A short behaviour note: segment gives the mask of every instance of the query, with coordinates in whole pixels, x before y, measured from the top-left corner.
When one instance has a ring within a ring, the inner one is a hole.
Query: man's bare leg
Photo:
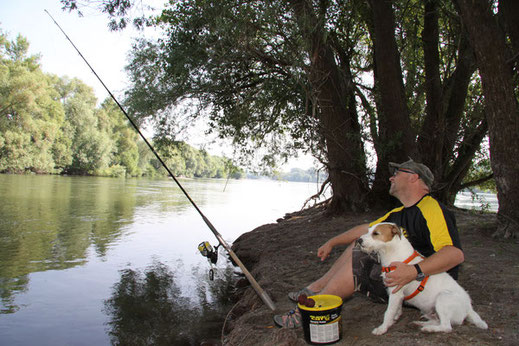
[[[332,266],[326,274],[319,279],[308,286],[309,289],[320,294],[331,294],[339,296],[344,299],[352,295],[354,291],[353,275],[352,268],[352,255],[353,243],[341,255]],[[298,309],[294,309],[284,314],[274,316],[274,321],[278,326],[292,328],[297,327],[301,325],[301,315]]]
[[[351,296],[354,292],[354,288],[352,266],[352,254],[353,244],[351,244],[341,255],[335,262],[326,274],[308,286],[309,289],[320,294],[330,294],[337,295],[343,298]]]

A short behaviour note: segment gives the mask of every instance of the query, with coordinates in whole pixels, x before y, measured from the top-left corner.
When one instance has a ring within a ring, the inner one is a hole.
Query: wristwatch
[[[417,275],[415,280],[420,281],[422,281],[425,277],[426,276],[422,271],[419,265],[417,264],[414,265],[417,271]]]

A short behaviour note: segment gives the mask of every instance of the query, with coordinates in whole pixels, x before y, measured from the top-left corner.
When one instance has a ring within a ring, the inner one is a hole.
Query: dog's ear
[[[391,232],[393,236],[398,235],[399,238],[401,238],[402,232],[400,227],[395,224],[393,224],[391,230]]]

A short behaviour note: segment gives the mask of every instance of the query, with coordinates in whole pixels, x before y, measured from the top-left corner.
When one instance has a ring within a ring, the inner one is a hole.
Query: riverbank
[[[516,344],[519,334],[518,292],[519,282],[519,244],[508,241],[493,240],[491,235],[496,229],[495,215],[489,214],[455,210],[458,226],[465,254],[465,262],[460,271],[459,282],[471,295],[474,308],[489,325],[489,330],[480,330],[467,323],[457,327],[449,334],[423,334],[411,322],[421,317],[417,310],[406,308],[400,320],[383,336],[373,336],[370,331],[381,323],[386,305],[373,303],[363,296],[355,296],[344,302],[342,313],[343,320],[342,339],[337,345],[436,345],[440,344],[473,345]],[[306,345],[302,330],[277,329],[272,320],[274,313],[282,313],[294,308],[294,304],[287,299],[287,292],[303,287],[326,272],[335,259],[342,253],[343,249],[334,249],[328,261],[322,262],[316,256],[316,249],[329,238],[357,224],[374,220],[380,213],[353,214],[330,218],[324,215],[322,209],[313,209],[297,213],[289,214],[275,224],[267,224],[242,235],[233,243],[233,249],[258,282],[274,300],[277,310],[273,312],[266,307],[250,286],[243,290],[239,300],[227,316],[222,334],[225,345]]]

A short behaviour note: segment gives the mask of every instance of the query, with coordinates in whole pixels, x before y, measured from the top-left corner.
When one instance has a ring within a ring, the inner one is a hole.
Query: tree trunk
[[[460,28],[456,64],[454,72],[442,82],[440,69],[439,30],[438,0],[427,0],[424,4],[424,29],[422,33],[422,39],[424,50],[425,82],[426,96],[426,110],[425,119],[418,140],[418,145],[423,161],[434,172],[435,180],[434,195],[444,203],[453,204],[457,193],[462,181],[469,169],[473,158],[486,132],[486,124],[475,129],[468,127],[462,130],[466,133],[460,134],[462,118],[468,90],[472,76],[476,69],[472,49],[469,44],[466,31]],[[463,143],[456,143],[459,138],[463,139]],[[473,113],[470,118],[477,118]]]
[[[333,193],[328,212],[333,213],[339,213],[349,210],[364,210],[367,206],[368,187],[366,181],[365,155],[361,138],[352,82],[341,78],[351,78],[351,71],[341,71],[337,65],[331,42],[327,40],[322,20],[316,15],[307,1],[303,0],[293,0],[291,2],[299,25],[304,33],[310,60],[310,69],[309,78],[314,98],[318,107],[320,132],[325,141],[328,164],[328,171]]]
[[[511,43],[512,49],[512,53],[509,59],[515,64],[515,68],[518,69],[519,67],[519,21],[517,17],[519,12],[519,1],[515,0],[499,0],[499,14],[503,19],[505,29],[509,37]]]
[[[373,199],[387,206],[389,199],[388,191],[389,185],[389,171],[388,166],[389,162],[401,162],[409,160],[409,156],[416,157],[415,136],[414,132],[410,125],[409,113],[404,89],[402,72],[400,64],[400,57],[395,38],[395,20],[392,5],[390,1],[371,0],[369,3],[371,8],[372,22],[369,26],[374,46],[375,84],[376,101],[378,110],[379,129],[375,143],[378,160],[372,191]]]
[[[497,186],[499,206],[498,215],[498,229],[495,235],[507,238],[516,236],[519,223],[519,210],[517,206],[519,199],[519,139],[519,116],[516,96],[514,92],[513,73],[507,61],[508,56],[504,33],[500,29],[491,11],[490,1],[458,0],[460,6],[461,18],[469,33],[471,43],[474,49],[483,87],[486,102],[490,144],[491,163]]]
[[[458,152],[457,158],[449,169],[449,173],[444,178],[442,182],[438,185],[438,189],[435,193],[436,198],[449,205],[454,205],[456,195],[462,188],[462,182],[470,167],[471,162],[483,139],[486,135],[488,131],[487,123],[484,118],[474,132],[475,133],[467,134],[464,139],[463,142],[457,150]]]
[[[456,65],[453,73],[442,81],[440,65],[439,26],[438,0],[428,0],[424,2],[424,28],[421,35],[424,59],[426,107],[424,116],[415,115],[424,118],[417,140],[411,124],[400,64],[400,58],[395,38],[395,21],[391,2],[370,0],[371,16],[366,20],[374,43],[374,48],[376,104],[379,111],[379,132],[374,138],[375,146],[379,159],[373,190],[373,195],[377,201],[387,201],[388,176],[387,161],[404,161],[411,157],[428,165],[435,174],[434,194],[444,202],[453,201],[463,178],[466,174],[476,151],[485,133],[470,127],[462,129],[461,124],[468,90],[472,76],[476,69],[473,51],[468,42],[467,33],[460,28]],[[464,148],[458,152],[454,153],[457,148]],[[401,133],[406,134],[402,139]],[[414,35],[409,40],[415,39]],[[459,143],[461,137],[463,142]]]
[[[425,118],[418,141],[418,145],[422,158],[422,162],[430,168],[436,177],[440,177],[442,175],[445,158],[443,151],[446,127],[442,98],[442,83],[440,75],[439,36],[437,5],[436,0],[426,0],[424,7],[424,28],[422,32],[422,38],[424,53],[425,83],[426,95],[426,111]]]

